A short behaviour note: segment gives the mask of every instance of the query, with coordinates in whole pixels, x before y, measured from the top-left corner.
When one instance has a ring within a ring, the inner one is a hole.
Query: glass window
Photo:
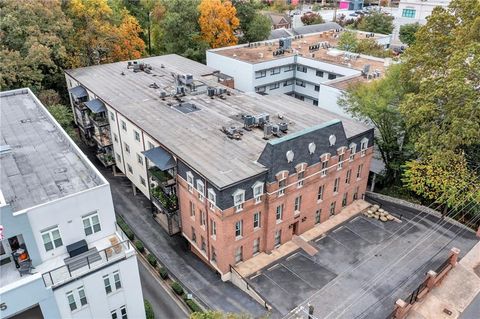
[[[335,210],[336,202],[332,202],[330,206],[330,216],[334,216],[335,214]]]
[[[114,319],[118,319],[118,317],[116,311],[116,310],[112,311],[111,312],[111,318]]]
[[[197,180],[197,186],[196,188],[198,192],[198,196],[199,200],[203,202],[205,193],[205,188],[203,182],[201,180]]]
[[[66,293],[66,294],[70,309],[72,311],[76,310],[77,308],[76,302],[72,291],[70,291]]]
[[[318,106],[318,102],[319,104],[318,100],[313,100],[313,104],[314,106]]]
[[[284,72],[286,72],[293,71],[294,69],[294,65],[292,64],[284,67]]]
[[[328,79],[331,80],[336,79],[337,75],[335,74],[329,73],[328,75]]]
[[[114,123],[115,119],[115,114],[111,111],[109,112],[111,121],[113,121]]]
[[[338,193],[339,187],[340,179],[339,177],[335,179],[334,184],[333,191],[334,193]]]
[[[281,243],[281,230],[277,230],[275,233],[275,239],[274,237],[275,242],[275,246],[279,246]]]
[[[264,86],[259,86],[261,87],[256,87],[256,92],[259,93],[264,93],[266,91],[266,87]]]
[[[83,286],[82,286],[78,288],[78,293],[80,301],[81,306],[85,306],[88,303],[87,300]]]
[[[191,200],[190,202],[190,216],[193,217],[195,216],[195,205]]]
[[[97,213],[96,213],[89,215],[82,218],[85,233],[86,237],[94,233],[101,231],[101,225],[100,227],[99,217]]]
[[[283,179],[278,182],[279,183],[279,187],[278,196],[284,195],[285,194],[286,180],[287,179]]]
[[[216,194],[214,190],[210,188],[208,190],[209,208],[212,210],[214,210],[216,203]]]
[[[57,226],[54,227],[48,230],[43,231],[41,234],[46,251],[49,251],[59,247],[63,245],[59,230]]]
[[[257,79],[260,78],[266,77],[266,70],[263,70],[255,72],[255,76]]]
[[[274,67],[276,68],[272,68],[270,74],[272,75],[279,74],[281,70],[281,68],[279,67]]]
[[[270,84],[269,89],[272,90],[278,89],[280,87],[280,83],[278,82]]]
[[[281,221],[283,216],[283,209],[284,205],[282,204],[278,206],[277,205],[276,212],[276,219],[277,221]]]
[[[350,146],[350,153],[349,160],[352,161],[354,160],[354,158],[356,151],[356,144],[352,143]]]
[[[206,224],[206,214],[202,209],[200,212],[200,224],[201,226],[205,226]]]
[[[126,308],[127,307],[123,306],[120,308],[121,318],[122,319],[128,319],[127,316]]]
[[[322,186],[319,186],[317,197],[317,201],[323,200],[323,197],[325,185],[320,185]]]
[[[243,220],[242,220],[235,222],[235,235],[237,238],[242,236],[243,234]]]
[[[324,72],[319,70],[316,71],[316,76],[321,77],[325,76],[324,75]]]
[[[124,147],[126,152],[129,153],[130,153],[130,148],[128,144],[124,142]]]
[[[254,186],[253,190],[253,194],[255,199],[256,204],[257,203],[261,202],[261,197],[263,193],[264,184],[262,183],[256,183]]]
[[[305,173],[306,172],[302,171],[297,174],[298,183],[297,181],[297,187],[302,187],[304,184],[304,179]]]
[[[319,224],[321,220],[321,209],[319,210],[317,210],[315,214],[315,224]]]
[[[116,143],[118,143],[118,135],[115,133],[113,133],[114,141]]]
[[[304,81],[300,80],[296,80],[295,84],[298,86],[302,87],[306,87],[306,85]]]
[[[339,156],[338,154],[338,160],[337,169],[339,169],[343,168],[344,154],[340,154]]]
[[[204,252],[206,252],[206,245],[205,240],[203,236],[201,236],[201,250]]]
[[[347,171],[345,183],[348,184],[350,184],[351,174],[351,169]]]
[[[258,253],[259,253],[260,249],[260,238],[256,238],[253,243],[253,253],[254,255]]]
[[[416,10],[414,9],[403,9],[402,13],[402,17],[412,18],[416,18],[415,17]]]
[[[302,196],[299,196],[295,198],[294,211],[300,211],[301,207],[301,204]]]
[[[114,271],[113,274],[115,288],[116,290],[121,288],[122,286],[120,278],[119,271]]]
[[[149,140],[148,145],[148,149],[153,149],[154,147],[154,146]]]
[[[125,131],[127,131],[127,127],[126,122],[125,123],[122,119],[121,124],[121,128]]]
[[[193,174],[191,172],[187,172],[186,174],[188,187],[188,189],[191,193],[193,191],[193,187],[194,179]]]
[[[290,80],[286,80],[283,85],[285,88],[285,86],[289,86],[293,85],[293,81],[291,78]]]
[[[254,229],[259,228],[261,225],[261,212],[256,212],[255,214],[254,212],[253,219],[253,225]]]
[[[140,176],[139,175],[140,179],[140,183],[144,186],[146,186],[146,181],[144,177]]]
[[[314,90],[318,92],[320,88],[320,86],[319,85],[315,85],[314,88]]]
[[[217,261],[215,248],[212,246],[211,249],[211,258],[212,262],[216,262]]]
[[[344,193],[343,195],[342,202],[342,207],[345,207],[347,204],[347,199],[348,193]]]
[[[328,160],[324,160],[326,161],[322,161],[321,174],[321,176],[325,176],[327,175],[328,165]]]
[[[117,162],[121,163],[122,162],[121,157],[117,152],[116,154],[116,158]]]
[[[216,223],[212,218],[210,221],[210,226],[211,234],[214,238],[216,235]]]
[[[195,242],[196,242],[196,235],[194,227],[191,227],[192,237],[192,241]]]
[[[109,276],[108,275],[104,275],[106,276],[103,276],[105,291],[106,291],[106,294],[108,294],[112,292],[112,289]]]
[[[243,204],[245,200],[245,192],[242,190],[237,190],[235,194],[234,192],[233,198],[234,196],[234,206],[236,207],[236,211],[238,212],[242,210],[243,210]]]
[[[302,65],[298,65],[297,67],[297,71],[305,73],[307,72],[307,67]]]
[[[140,142],[140,133],[138,131],[134,130],[134,137],[136,141]]]
[[[143,157],[139,154],[137,154],[137,162],[141,165],[143,166]]]
[[[361,176],[363,168],[363,164],[362,164],[358,166],[357,171],[357,179],[361,178]]]
[[[129,173],[133,174],[133,169],[131,165],[129,164],[127,164],[127,169]]]

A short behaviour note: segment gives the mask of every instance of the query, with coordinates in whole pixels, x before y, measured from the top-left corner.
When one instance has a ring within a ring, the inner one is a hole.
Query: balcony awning
[[[89,96],[85,88],[81,86],[77,86],[69,90],[69,91],[73,96],[74,98],[78,99]]]
[[[172,168],[176,166],[175,160],[173,158],[170,154],[160,147],[156,147],[146,151],[142,152],[146,158],[147,157],[156,167],[158,167],[160,170],[165,171]]]
[[[97,99],[94,99],[83,103],[94,113],[106,112],[106,108],[104,104],[101,100]]]

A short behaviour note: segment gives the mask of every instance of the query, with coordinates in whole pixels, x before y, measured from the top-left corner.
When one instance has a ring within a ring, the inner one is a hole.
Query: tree
[[[64,88],[65,82],[62,69],[75,66],[70,59],[71,53],[69,47],[68,40],[73,32],[72,24],[63,13],[59,2],[44,0],[40,1],[34,0],[25,0],[23,1],[1,1],[0,6],[2,13],[2,19],[0,19],[0,27],[2,31],[2,47],[0,53],[0,85],[3,90],[28,86],[36,91],[46,88],[59,90]]]
[[[58,104],[54,104],[46,107],[49,112],[66,132],[74,141],[78,140],[78,136],[75,129],[73,125],[74,121],[72,110],[68,107],[64,105]]]
[[[216,48],[228,46],[237,44],[238,40],[234,33],[234,31],[239,27],[239,20],[236,16],[236,10],[230,1],[214,0],[202,0],[198,8],[200,12],[199,23],[203,40],[211,46],[209,47]]]
[[[420,28],[420,24],[419,23],[416,23],[412,24],[408,24],[400,26],[399,34],[399,38],[401,42],[410,46],[414,43],[416,38],[415,34],[418,30]]]
[[[402,77],[412,85],[412,92],[407,94],[401,105],[400,109],[412,138],[419,162],[408,162],[404,180],[407,186],[418,193],[430,198],[446,192],[450,193],[466,182],[479,185],[478,179],[474,179],[473,169],[466,160],[465,150],[468,156],[477,146],[480,138],[480,4],[477,0],[453,0],[447,9],[438,7],[434,9],[426,24],[417,31],[415,42],[405,51]],[[448,206],[454,205],[455,199],[472,193],[467,189],[457,196],[449,195],[447,202]],[[436,180],[437,176],[441,176],[441,180]],[[477,157],[475,167],[479,163]]]
[[[400,79],[400,65],[393,65],[384,78],[368,83],[361,83],[348,89],[339,100],[339,105],[342,107],[355,118],[359,120],[375,127],[375,143],[378,147],[381,157],[385,164],[385,179],[386,183],[400,182],[402,166],[411,155],[411,149],[409,145],[409,134],[401,114],[398,108],[407,89],[403,85]]]
[[[337,47],[341,50],[352,52],[357,52],[358,48],[359,41],[358,41],[356,33],[351,31],[345,31],[340,35]]]
[[[244,37],[246,41],[251,42],[261,41],[267,39],[270,33],[271,29],[271,23],[269,18],[265,16],[260,14],[256,14],[254,18],[249,25],[245,34]]]
[[[253,318],[249,315],[245,314],[223,313],[219,311],[209,311],[205,312],[195,312],[190,315],[190,319],[249,319]]]
[[[312,12],[313,13],[305,13],[301,18],[302,23],[306,25],[319,24],[324,23],[324,20],[321,15],[317,14]]]
[[[157,44],[159,48],[160,53],[165,54],[175,53],[198,61],[205,61],[205,49],[209,47],[201,38],[200,34],[199,17],[199,13],[197,10],[199,4],[199,0],[170,0],[164,2],[165,9],[165,13],[159,24],[160,31]]]
[[[114,33],[116,37],[115,41],[113,43],[112,54],[115,58],[119,60],[136,59],[140,58],[143,54],[145,49],[145,44],[143,40],[138,36],[142,31],[138,22],[134,17],[130,15],[126,9],[124,9],[122,14],[123,16],[121,24],[117,27]]]
[[[239,21],[239,28],[244,35],[247,31],[249,26],[252,22],[256,16],[257,12],[256,11],[255,4],[253,0],[235,0],[232,2],[236,9],[236,14]]]
[[[386,15],[380,12],[374,12],[362,18],[361,22],[358,25],[358,29],[363,31],[384,34],[391,34],[394,28],[393,22],[394,18],[391,16]]]

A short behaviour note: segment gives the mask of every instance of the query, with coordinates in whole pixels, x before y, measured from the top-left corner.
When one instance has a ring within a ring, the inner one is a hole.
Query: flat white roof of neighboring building
[[[13,212],[38,205],[106,183],[104,179],[96,171],[92,165],[78,149],[29,89],[0,92],[0,188],[7,204],[11,205]]]

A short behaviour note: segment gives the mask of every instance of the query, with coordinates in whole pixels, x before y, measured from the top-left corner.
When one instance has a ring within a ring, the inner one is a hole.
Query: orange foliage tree
[[[145,43],[139,36],[142,30],[138,22],[134,17],[129,14],[127,10],[123,10],[122,15],[122,21],[120,25],[115,29],[114,35],[117,39],[113,42],[112,51],[112,55],[115,59],[120,60],[133,59],[137,59],[141,57],[145,49]]]
[[[236,16],[236,10],[230,1],[214,0],[202,0],[199,6],[200,17],[199,18],[199,22],[202,38],[213,48],[228,46],[237,44],[238,40],[234,33],[234,32],[239,26],[239,20]]]

